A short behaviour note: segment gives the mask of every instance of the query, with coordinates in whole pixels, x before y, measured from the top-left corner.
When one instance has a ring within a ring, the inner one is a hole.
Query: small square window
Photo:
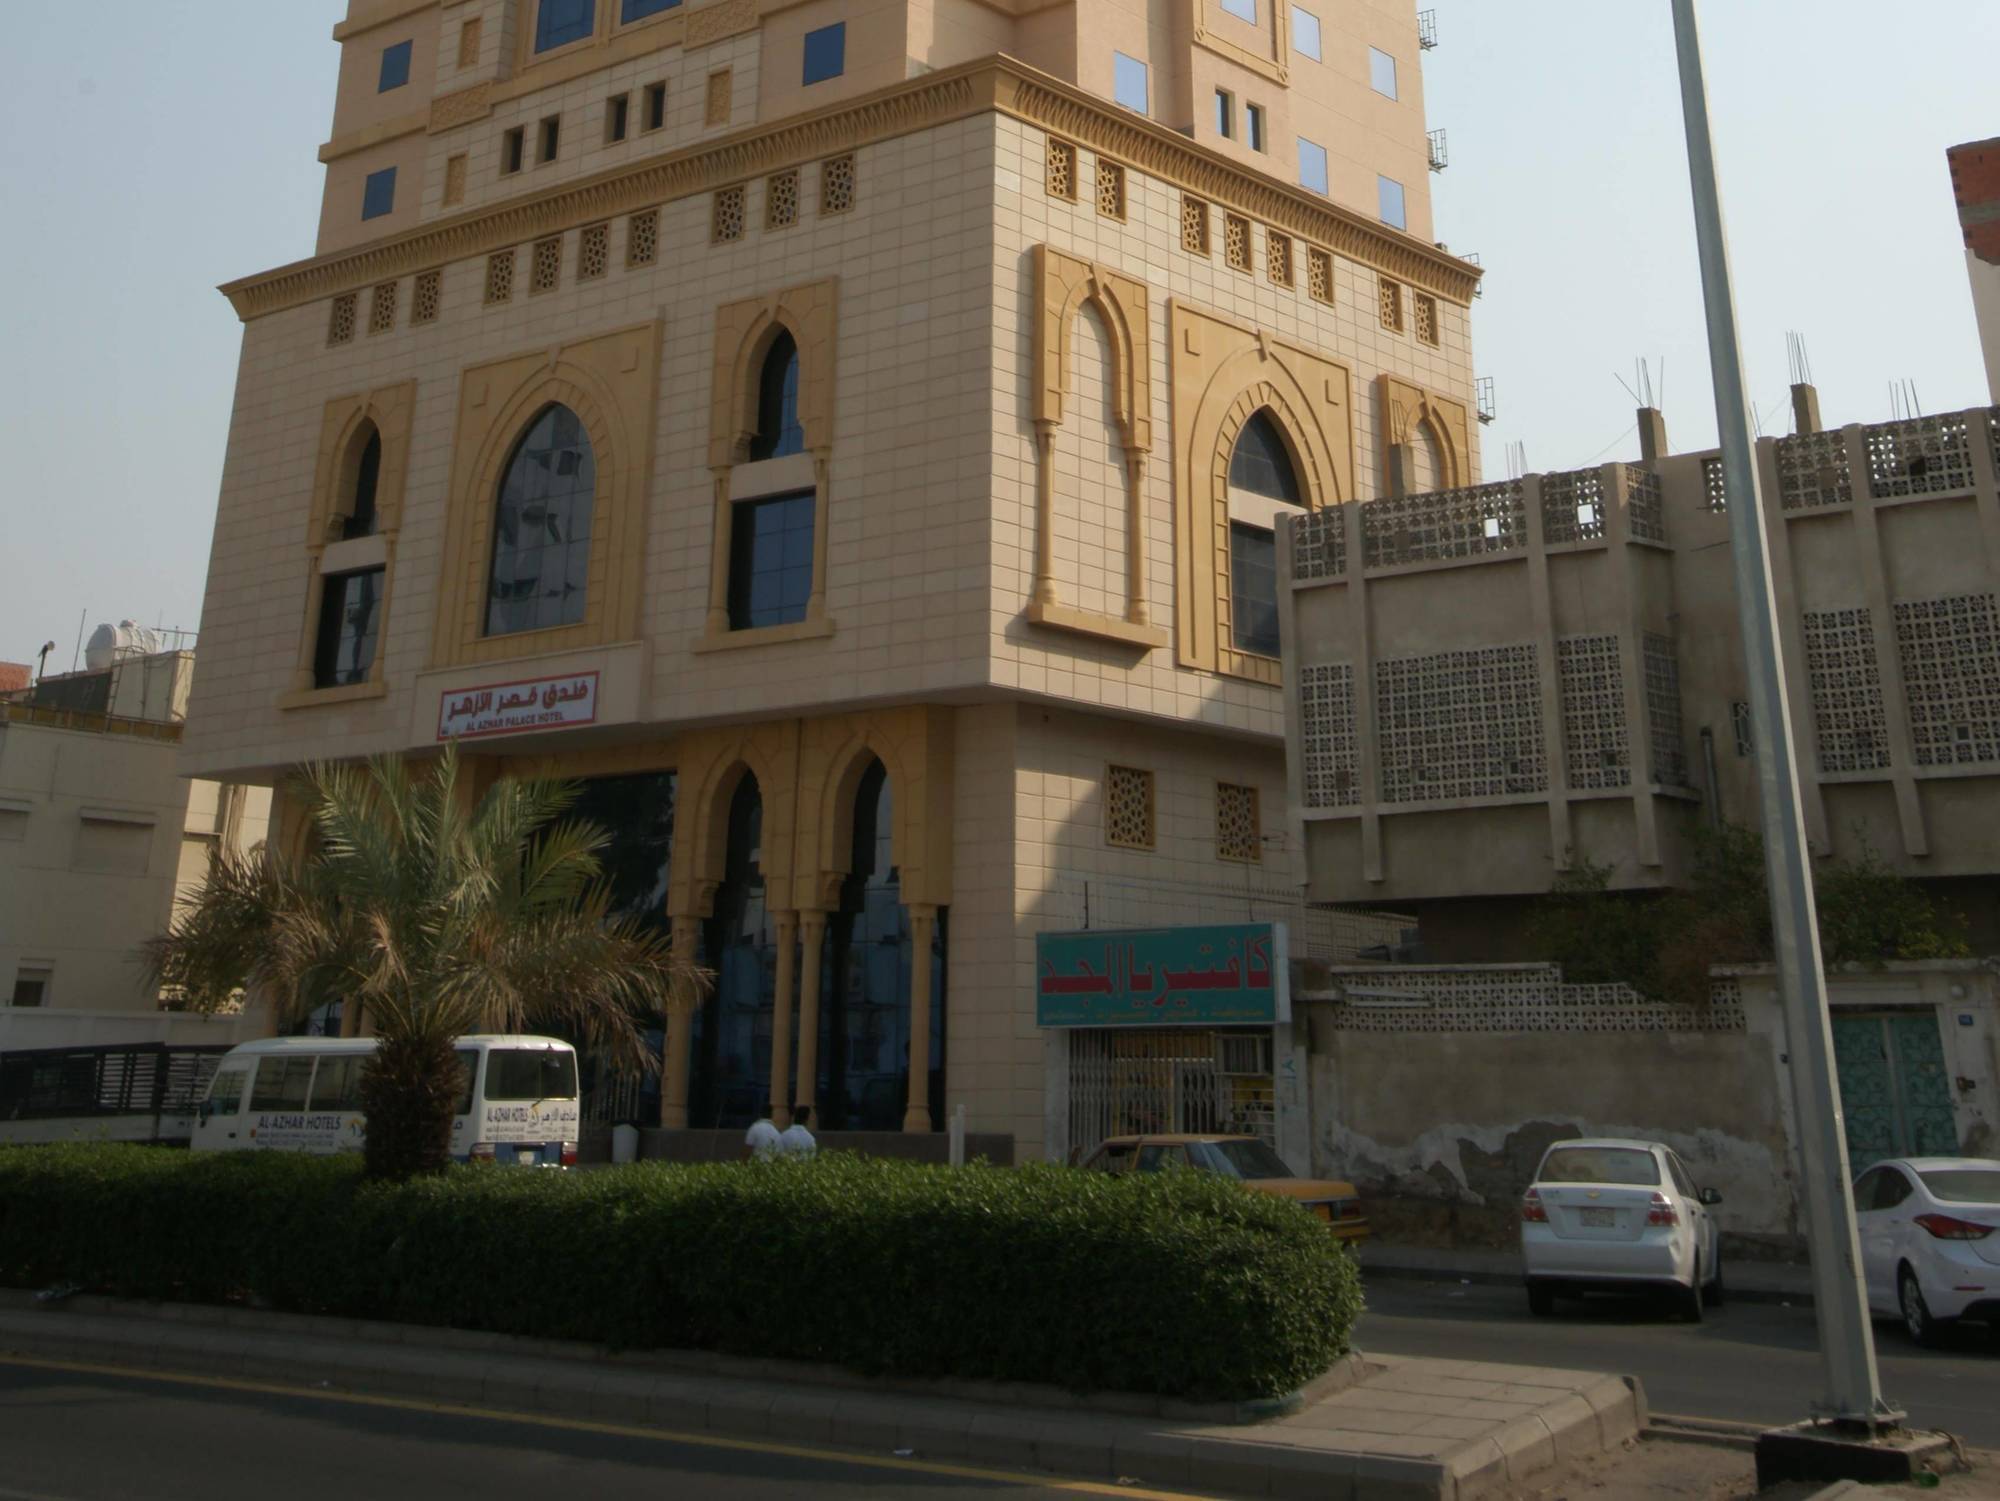
[[[52,970],[48,968],[25,966],[18,968],[12,994],[12,1005],[23,1008],[47,1006],[52,985]]]
[[[1246,104],[1245,109],[1245,142],[1251,149],[1261,152],[1266,151],[1265,111],[1263,106],[1256,104]]]
[[[1378,175],[1379,216],[1383,222],[1401,230],[1407,228],[1405,190],[1400,182]]]
[[[537,54],[586,39],[593,35],[595,0],[540,0],[533,48]]]
[[[840,22],[807,33],[804,39],[803,85],[809,85],[839,77],[844,73],[844,54],[845,22]]]
[[[1120,52],[1114,52],[1114,99],[1117,104],[1142,114],[1149,114],[1149,81],[1147,64]]]
[[[522,171],[525,158],[525,127],[516,127],[505,132],[502,140],[500,171],[502,175],[511,175]]]
[[[605,140],[607,144],[617,143],[627,138],[629,124],[629,95],[621,94],[608,99],[606,108]]]
[[[1257,15],[1256,0],[1221,0],[1222,10],[1252,25],[1257,25]]]
[[[679,5],[682,0],[623,0],[620,16],[620,24],[628,24],[663,12]]]
[[[663,128],[666,122],[667,88],[665,82],[658,82],[647,86],[644,92],[643,130],[650,132]]]
[[[1234,133],[1234,101],[1232,95],[1226,91],[1218,89],[1215,93],[1215,128],[1218,135],[1223,138],[1232,138]]]
[[[1372,89],[1393,100],[1399,98],[1396,58],[1371,46],[1370,51],[1370,77]]]
[[[560,138],[560,116],[546,118],[539,123],[537,164],[546,164],[555,160],[558,153]]]
[[[408,85],[414,42],[406,40],[382,50],[378,82],[378,92],[385,92]]]
[[[1292,26],[1292,46],[1295,51],[1314,60],[1322,60],[1320,21],[1315,13],[1295,5],[1291,10]]]
[[[813,491],[767,499],[735,502],[733,509],[728,609],[731,630],[753,629],[803,621],[811,595],[816,501]]]
[[[1302,186],[1322,194],[1328,194],[1328,159],[1326,149],[1321,145],[1301,137],[1298,142],[1299,170],[1299,180]]]
[[[368,175],[365,181],[361,218],[365,221],[387,215],[393,211],[397,171],[396,167],[389,167]]]

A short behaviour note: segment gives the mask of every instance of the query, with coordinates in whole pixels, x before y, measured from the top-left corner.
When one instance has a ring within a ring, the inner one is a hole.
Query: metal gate
[[[1223,1031],[1189,1028],[1140,1030],[1079,1029],[1068,1032],[1068,1152],[1074,1161],[1109,1136],[1148,1132],[1230,1133],[1256,1135],[1275,1148],[1276,1126],[1271,1033],[1266,1029]]]
[[[1850,1173],[1857,1174],[1881,1159],[1902,1156],[1955,1156],[1960,1151],[1938,1017],[1931,1008],[1857,1014],[1836,1010],[1832,1018],[1838,1079],[1846,1130]]]

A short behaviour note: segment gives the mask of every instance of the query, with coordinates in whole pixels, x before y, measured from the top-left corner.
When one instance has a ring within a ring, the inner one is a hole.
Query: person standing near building
[[[768,1105],[760,1117],[747,1131],[745,1139],[746,1154],[753,1160],[773,1160],[787,1152],[784,1140],[771,1118],[771,1112]]]
[[[788,1157],[811,1158],[816,1154],[817,1146],[816,1140],[808,1128],[811,1109],[810,1105],[797,1105],[793,1110],[791,1123],[780,1136],[780,1151]]]

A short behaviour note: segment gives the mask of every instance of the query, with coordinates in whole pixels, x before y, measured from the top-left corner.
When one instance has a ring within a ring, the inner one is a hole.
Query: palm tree
[[[253,986],[270,997],[282,1020],[295,1020],[334,1000],[360,1006],[380,1041],[361,1078],[369,1176],[399,1178],[444,1168],[459,1077],[452,1041],[471,1032],[552,1030],[602,1050],[616,1069],[656,1067],[644,1027],[672,1001],[692,999],[707,977],[658,933],[631,916],[613,914],[597,854],[609,837],[594,825],[561,818],[579,794],[575,783],[500,779],[473,805],[455,749],[449,747],[427,770],[414,771],[391,757],[360,766],[311,765],[297,783],[315,837],[295,856],[263,844],[247,853],[217,851],[201,888],[145,953],[151,980],[179,993],[189,1010],[218,1011]]]

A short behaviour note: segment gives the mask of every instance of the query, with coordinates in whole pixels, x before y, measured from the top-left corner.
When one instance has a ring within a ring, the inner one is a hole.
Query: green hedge
[[[362,1182],[356,1161],[264,1153],[197,1156],[165,1149],[97,1145],[0,1149],[0,1284],[37,1288],[66,1282],[117,1295],[200,1301],[258,1298],[282,1309],[589,1341],[620,1348],[691,1348],[835,1363],[874,1374],[1026,1381],[1207,1399],[1269,1398],[1299,1388],[1341,1355],[1362,1302],[1353,1262],[1300,1207],[1197,1172],[1118,1179],[1054,1166],[945,1169],[827,1154],[812,1162],[627,1167],[572,1174],[471,1167],[393,1187]]]

